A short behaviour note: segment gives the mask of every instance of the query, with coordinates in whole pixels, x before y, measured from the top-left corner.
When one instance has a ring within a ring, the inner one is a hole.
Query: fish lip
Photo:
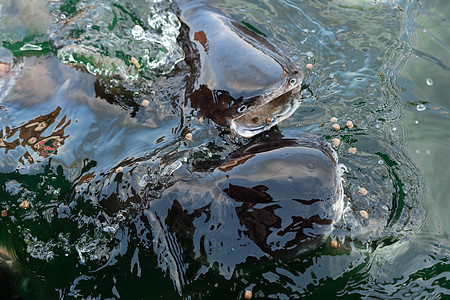
[[[301,84],[299,81],[295,86],[291,87],[283,93],[282,93],[277,96],[268,97],[268,99],[253,109],[248,111],[244,114],[230,120],[230,130],[237,135],[245,138],[249,138],[254,136],[260,133],[268,130],[272,127],[278,124],[282,121],[290,117],[297,109],[301,105],[301,100],[296,98],[301,90]],[[288,96],[287,102],[291,102],[288,111],[285,110],[280,113],[271,115],[272,119],[270,123],[266,123],[259,126],[242,128],[236,121],[245,116],[255,110],[290,93]]]

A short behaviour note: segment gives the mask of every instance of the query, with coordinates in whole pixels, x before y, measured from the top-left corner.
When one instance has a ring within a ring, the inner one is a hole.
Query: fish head
[[[189,77],[186,92],[186,98],[200,115],[211,119],[217,124],[224,127],[228,127],[236,134],[243,137],[252,137],[272,127],[292,115],[300,103],[300,94],[304,73],[302,69],[297,67],[293,62],[263,36],[217,12],[203,8],[195,9],[184,15],[184,21],[190,26],[190,37],[193,47],[187,49],[196,59],[186,60],[191,67],[193,76]]]
[[[238,114],[230,120],[229,124],[232,131],[236,134],[243,137],[251,137],[269,129],[284,120],[290,117],[301,104],[300,90],[303,79],[303,72],[296,70],[289,74],[281,85],[275,90],[266,94],[260,95],[248,100],[246,106],[245,104],[238,108]]]

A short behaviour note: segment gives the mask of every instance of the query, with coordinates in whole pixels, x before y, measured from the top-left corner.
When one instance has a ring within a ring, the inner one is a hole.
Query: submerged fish
[[[166,261],[170,259],[167,253],[178,253],[183,256],[183,265],[178,257],[174,262],[165,262],[170,266],[182,265],[178,270],[171,269],[172,276],[176,277],[185,272],[195,276],[202,266],[199,261],[211,266],[217,263],[223,276],[230,275],[238,264],[243,263],[250,257],[258,258],[267,257],[291,257],[303,252],[317,248],[331,232],[335,223],[341,216],[343,208],[343,193],[339,168],[336,155],[327,143],[310,136],[286,138],[275,132],[271,132],[255,143],[232,154],[219,166],[209,173],[194,173],[186,180],[186,174],[173,174],[180,179],[164,191],[160,199],[154,200],[145,212],[152,224],[154,239],[161,242],[156,248]],[[165,247],[170,247],[165,251],[160,250]]]
[[[231,19],[204,1],[188,1],[178,0],[177,4],[181,21],[187,26],[190,43],[185,45],[186,59],[192,70],[192,76],[188,79],[185,98],[190,102],[192,107],[198,109],[200,114],[211,119],[220,126],[228,126],[236,133],[244,137],[251,137],[277,124],[291,115],[300,104],[299,95],[304,74],[286,57],[275,47],[262,36],[256,33],[245,26]]]

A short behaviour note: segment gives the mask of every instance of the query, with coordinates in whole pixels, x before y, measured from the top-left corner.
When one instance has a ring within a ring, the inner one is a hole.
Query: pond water
[[[251,290],[254,298],[407,298],[440,299],[450,295],[450,230],[448,193],[450,141],[447,85],[450,81],[450,30],[450,3],[446,0],[319,0],[311,1],[263,0],[212,0],[208,2],[230,17],[263,34],[298,65],[305,67],[305,84],[309,86],[297,111],[263,137],[309,134],[330,143],[337,137],[341,145],[333,146],[343,167],[344,215],[318,249],[287,257],[274,257],[245,235],[243,223],[220,223],[234,216],[216,188],[221,184],[210,171],[226,156],[258,141],[261,137],[250,139],[237,138],[200,115],[183,100],[185,81],[191,70],[184,61],[185,53],[177,38],[181,28],[170,1],[36,0],[0,0],[0,268],[0,287],[15,298],[165,299],[186,298],[244,298],[244,290]],[[173,190],[188,202],[167,200]],[[230,233],[234,231],[243,233],[238,238]],[[332,129],[335,122],[341,126],[339,130]]]

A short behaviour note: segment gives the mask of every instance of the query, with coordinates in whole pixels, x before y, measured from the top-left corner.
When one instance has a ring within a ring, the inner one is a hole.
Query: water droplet
[[[417,111],[422,111],[426,110],[426,106],[423,104],[418,104],[416,107]]]
[[[415,124],[418,124],[420,122],[417,120],[416,119]]]
[[[426,150],[426,154],[429,155],[431,154],[431,151],[430,150]]]
[[[426,84],[430,86],[434,85],[433,84],[433,80],[430,78],[426,78]]]

